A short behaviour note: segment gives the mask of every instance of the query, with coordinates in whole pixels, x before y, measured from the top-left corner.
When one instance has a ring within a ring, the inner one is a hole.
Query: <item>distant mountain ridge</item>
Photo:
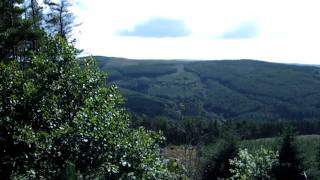
[[[144,114],[149,117],[158,116],[164,116],[177,120],[181,118],[181,115],[188,116],[193,116],[210,119],[211,118],[222,117],[226,119],[239,120],[269,121],[282,120],[320,120],[320,68],[312,66],[301,66],[250,60],[188,61],[180,60],[130,60],[122,58],[117,58],[97,56],[96,58],[101,69],[107,71],[112,82],[118,85],[127,99],[127,105],[128,109],[140,115]]]

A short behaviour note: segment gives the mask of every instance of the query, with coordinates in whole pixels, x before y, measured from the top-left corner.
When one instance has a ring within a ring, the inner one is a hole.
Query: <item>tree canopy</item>
[[[103,176],[110,178],[138,177],[150,179],[171,177],[174,173],[169,172],[165,162],[160,157],[160,150],[158,144],[163,139],[158,134],[142,129],[131,129],[126,111],[121,107],[123,99],[115,86],[106,86],[106,75],[99,71],[92,58],[76,59],[76,49],[69,45],[64,40],[58,37],[48,37],[38,54],[34,56],[28,66],[22,70],[20,65],[16,60],[6,64],[1,62],[1,76],[0,80],[1,102],[0,140],[1,145],[1,177],[7,177],[24,176],[37,178],[42,177],[58,178],[70,162],[81,175],[90,177]]]
[[[77,58],[79,50],[67,42],[66,36],[70,30],[68,24],[65,32],[55,34],[46,34],[44,29],[40,25],[42,21],[41,8],[36,1],[31,1],[27,8],[23,8],[23,1],[1,1],[0,6],[1,13],[0,28],[1,41],[0,46],[0,92],[1,96],[0,105],[0,177],[4,179],[62,179],[67,177],[111,179],[180,179],[184,177],[183,172],[177,164],[163,158],[160,153],[159,145],[164,139],[160,134],[140,128],[131,128],[129,118],[123,106],[124,99],[115,85],[107,85],[107,75],[99,69],[93,57]],[[40,38],[34,38],[25,34],[26,30],[32,34],[37,34]]]

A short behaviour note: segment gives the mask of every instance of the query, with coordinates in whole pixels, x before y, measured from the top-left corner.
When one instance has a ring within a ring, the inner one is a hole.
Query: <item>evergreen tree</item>
[[[72,4],[69,0],[58,0],[60,1],[45,0],[45,4],[49,7],[49,11],[46,15],[46,27],[49,33],[55,35],[59,35],[65,39],[70,40],[73,27],[76,26],[74,22],[75,18],[75,16],[71,13],[69,8],[73,5]]]
[[[45,34],[41,26],[42,26],[43,20],[43,11],[42,13],[43,7],[40,6],[38,0],[29,0],[28,5],[27,3],[26,14],[27,14],[26,16],[30,22],[31,24],[31,29],[33,32],[33,37],[31,38],[32,48],[33,51],[37,51],[43,38],[44,38]]]
[[[29,2],[28,6],[29,10],[28,15],[29,13],[31,18],[34,22],[35,27],[36,26],[40,26],[40,22],[42,18],[42,7],[40,7],[38,0],[29,0]]]
[[[297,148],[295,144],[295,134],[292,128],[286,128],[283,135],[282,140],[282,142],[279,149],[279,162],[278,166],[276,166],[274,170],[276,178],[280,180],[281,179],[300,180],[305,179],[304,175],[303,174],[303,166],[302,161],[299,156],[299,154]]]
[[[0,3],[0,56],[0,61],[9,61],[15,59],[22,62],[30,60],[31,56],[31,50],[36,50],[35,42],[39,39],[41,39],[44,35],[40,27],[35,28],[36,22],[29,18],[28,11],[23,5],[25,1],[21,0],[2,0]]]
[[[10,58],[15,58],[17,53],[17,47],[19,42],[23,40],[22,35],[22,30],[24,26],[24,22],[23,21],[22,16],[25,10],[21,7],[23,3],[23,0],[2,0],[0,3],[0,55],[0,59],[2,60]]]
[[[234,158],[237,154],[237,146],[234,138],[231,139],[223,140],[222,141],[218,143],[216,152],[213,154],[209,161],[205,164],[204,169],[202,175],[202,179],[205,180],[215,180],[219,179],[224,178],[224,179],[229,178],[234,174],[229,171],[234,168],[233,165],[231,165],[229,160]]]
[[[320,144],[319,142],[317,149],[316,159],[317,165],[317,169],[320,170]]]

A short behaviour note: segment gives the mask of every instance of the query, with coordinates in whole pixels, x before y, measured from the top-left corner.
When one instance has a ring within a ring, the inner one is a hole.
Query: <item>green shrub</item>
[[[0,62],[0,90],[1,94],[0,109],[0,177],[4,178],[51,179],[59,178],[63,176],[72,177],[72,173],[77,172],[77,176],[89,178],[100,177],[108,179],[176,179],[183,177],[170,170],[165,160],[161,158],[159,144],[164,139],[159,134],[141,129],[131,129],[126,111],[122,107],[123,99],[116,86],[106,86],[106,75],[99,70],[93,58],[76,59],[77,50],[59,37],[48,37],[45,43],[26,66],[22,66],[17,60],[6,63]]]

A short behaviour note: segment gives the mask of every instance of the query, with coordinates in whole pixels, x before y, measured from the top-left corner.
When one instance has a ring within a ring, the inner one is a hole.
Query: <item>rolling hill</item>
[[[126,105],[129,110],[140,115],[143,114],[149,117],[160,116],[166,116],[172,119],[180,119],[182,114],[185,116],[195,116],[208,119],[217,117],[234,120],[253,120],[264,121],[287,120],[320,120],[320,68],[313,66],[302,66],[273,63],[251,60],[194,61],[172,60],[130,60],[126,59],[97,56],[96,58],[101,69],[108,72],[109,77],[109,81],[118,85],[127,99]]]

